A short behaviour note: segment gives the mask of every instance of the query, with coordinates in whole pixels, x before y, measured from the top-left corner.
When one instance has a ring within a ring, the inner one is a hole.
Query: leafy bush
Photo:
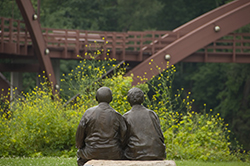
[[[12,103],[9,107],[10,111],[6,113],[1,108],[2,116],[0,121],[1,123],[1,136],[0,141],[4,143],[0,145],[0,156],[29,156],[33,157],[44,156],[75,156],[76,152],[75,145],[75,133],[80,120],[85,110],[97,104],[95,97],[96,91],[101,85],[110,87],[113,93],[113,101],[111,104],[114,108],[123,112],[126,112],[130,107],[126,99],[126,92],[131,88],[132,77],[124,78],[121,76],[124,71],[123,69],[115,71],[115,73],[113,77],[102,80],[98,79],[106,72],[106,68],[103,63],[101,67],[97,66],[100,61],[89,61],[83,60],[74,70],[62,79],[62,82],[68,82],[70,89],[74,94],[79,93],[79,96],[72,102],[65,106],[64,104],[66,101],[62,99],[58,100],[53,100],[51,90],[47,88],[45,83],[41,85],[42,88],[37,87],[29,93],[23,94]],[[113,60],[110,60],[107,69],[110,64],[114,68]],[[83,70],[83,73],[78,71]]]
[[[75,119],[79,117],[78,112],[71,110],[65,110],[62,106],[61,101],[51,99],[51,92],[47,89],[42,90],[37,87],[30,93],[23,94],[25,101],[20,98],[11,104],[8,119],[4,118],[6,114],[2,117],[1,122],[1,135],[0,156],[13,156],[52,155],[58,152],[60,155],[64,152],[59,152],[67,149],[71,149],[74,145],[74,135],[77,125]],[[44,85],[43,88],[47,88]]]

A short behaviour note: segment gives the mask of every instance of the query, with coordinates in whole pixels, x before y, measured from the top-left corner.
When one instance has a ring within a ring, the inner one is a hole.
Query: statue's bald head
[[[96,93],[96,100],[99,102],[97,103],[104,102],[110,103],[112,100],[112,94],[111,90],[107,87],[102,87],[98,89]]]
[[[136,104],[142,104],[144,100],[144,94],[142,90],[136,87],[133,88],[128,91],[127,99],[131,106],[135,105]]]

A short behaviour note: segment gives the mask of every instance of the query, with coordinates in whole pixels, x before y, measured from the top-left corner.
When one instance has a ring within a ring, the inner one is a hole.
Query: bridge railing
[[[134,60],[136,60],[141,61],[143,57],[142,58],[143,53],[148,52],[146,53],[152,54],[152,50],[157,49],[153,46],[150,51],[150,49],[146,50],[142,50],[142,48],[148,45],[155,40],[159,38],[167,33],[171,33],[168,31],[129,31],[127,32],[104,32],[104,37],[107,41],[107,42],[104,47],[104,49],[112,51],[111,52],[111,57],[115,59],[116,54],[119,52],[122,57],[122,59],[125,59],[126,53],[127,52],[131,53],[134,52],[139,53]]]
[[[1,52],[10,53],[27,55],[28,45],[30,45],[33,43],[32,42],[29,35],[24,23],[24,21],[17,20],[8,18],[0,17],[1,24],[0,25],[0,50]]]
[[[69,51],[73,51],[77,54],[82,55],[86,55],[84,53],[98,50],[104,52],[108,52],[110,58],[117,58],[117,52],[120,52],[123,57],[125,56],[127,51],[139,53],[139,60],[141,60],[141,55],[145,52],[152,53],[160,48],[152,46],[151,49],[143,50],[142,52],[142,48],[159,38],[167,33],[172,33],[168,31],[140,31],[118,32],[91,31],[83,30],[54,29],[50,28],[42,28],[43,35],[48,48],[62,50],[64,58],[67,58],[67,54]],[[0,33],[1,37],[0,44],[1,44],[0,51],[2,52],[20,54],[26,55],[28,51],[28,46],[32,45],[32,41],[23,21],[0,17],[1,22],[0,27]],[[5,45],[9,46],[12,45],[11,49]],[[107,55],[101,55],[103,57]]]
[[[120,52],[122,56],[125,56],[127,51],[133,51],[142,54],[142,48],[149,44],[156,39],[170,32],[166,31],[152,31],[134,32],[136,31],[128,32],[110,32],[98,31],[76,30],[56,29],[46,28],[42,28],[43,34],[48,47],[57,48],[64,48],[65,54],[70,50],[75,50],[76,53],[82,55],[81,53],[85,53],[87,52],[99,50],[101,52],[108,52],[109,58],[116,58],[117,52]],[[99,55],[102,56],[107,56],[105,55]],[[146,50],[150,52],[150,50]],[[156,48],[151,48],[154,49]]]
[[[237,54],[245,55],[243,54],[249,55],[250,53],[250,33],[231,33],[221,38],[220,39],[213,42],[207,46],[199,50],[198,52],[205,52],[205,54],[214,53],[222,54],[225,53],[225,54],[232,53],[233,57],[234,56]]]

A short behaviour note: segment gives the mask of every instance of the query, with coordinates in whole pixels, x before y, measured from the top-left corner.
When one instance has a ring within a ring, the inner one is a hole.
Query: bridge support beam
[[[10,96],[9,92],[11,91],[9,91],[10,85],[10,83],[0,71],[0,102],[4,102],[6,100],[10,100]]]
[[[60,60],[58,59],[51,59],[51,61],[53,68],[55,77],[57,84],[55,85],[58,90],[60,86]],[[43,84],[44,80],[40,77],[41,78],[37,77],[36,85],[41,88],[42,88],[41,85],[42,82]],[[41,71],[37,73],[40,75],[43,75],[42,71]]]
[[[22,91],[23,85],[22,73],[20,72],[11,72],[11,80],[10,85],[11,83],[10,92],[10,100],[12,101],[15,97],[17,95]]]
[[[52,64],[55,76],[56,81],[58,86],[60,86],[60,59],[51,59]]]
[[[14,59],[13,58],[12,63],[7,64],[0,64],[0,72],[10,72],[10,82],[5,78],[3,74],[0,73],[0,100],[7,97],[7,100],[13,101],[11,100],[14,99],[16,95],[20,94],[20,92],[24,90],[23,87],[23,73],[26,72],[34,72],[38,74],[43,75],[42,71],[40,69],[39,71],[39,66],[37,60],[32,60]],[[60,60],[58,59],[51,59],[56,80],[59,83],[60,81]],[[41,88],[40,84],[45,81],[40,78],[39,80],[38,76],[36,80],[36,85]],[[60,86],[59,84],[57,85]]]
[[[39,67],[37,67],[38,63],[37,60],[29,60],[17,59],[13,59],[12,62],[13,63],[8,65],[13,67],[11,68],[11,70],[7,70],[7,72],[10,72],[10,101],[12,101],[18,94],[19,96],[22,90],[23,92],[23,73],[26,72],[37,72],[39,71]],[[14,64],[13,66],[11,65],[12,64]]]
[[[35,51],[35,53],[39,61],[41,67],[43,71],[45,71],[46,76],[48,80],[52,87],[52,91],[55,95],[58,91],[55,90],[55,86],[57,83],[52,65],[49,54],[49,50],[47,49],[46,44],[43,37],[40,24],[38,20],[38,17],[34,10],[34,9],[30,0],[16,0],[16,4],[17,3],[26,25],[31,37],[33,46]]]

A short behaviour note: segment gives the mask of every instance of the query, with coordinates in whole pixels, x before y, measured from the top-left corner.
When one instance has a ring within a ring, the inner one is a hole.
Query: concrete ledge
[[[124,160],[91,160],[84,164],[86,165],[83,166],[176,166],[175,162],[172,160],[154,160],[146,161]]]

